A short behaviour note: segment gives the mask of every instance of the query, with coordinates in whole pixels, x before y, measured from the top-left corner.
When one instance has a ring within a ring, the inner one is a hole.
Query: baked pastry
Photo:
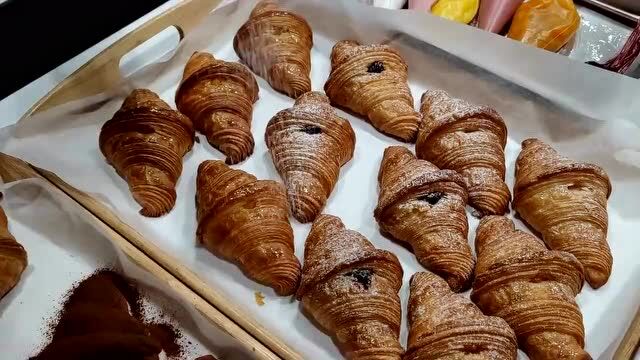
[[[331,73],[324,87],[326,93],[332,103],[348,109],[366,117],[375,128],[381,132],[406,142],[415,142],[420,116],[414,109],[414,101],[407,83],[408,77],[408,66],[398,52],[387,45],[361,45],[354,41],[345,40],[336,43],[332,50],[331,57]]]
[[[522,144],[522,150],[517,159],[514,194],[514,207],[521,217],[542,235],[543,239],[551,249],[565,251],[573,254],[583,264],[586,279],[593,288],[597,288],[606,283],[611,273],[613,259],[607,241],[608,220],[607,209],[607,200],[611,192],[610,180],[604,170],[598,166],[574,161],[560,155],[551,147],[538,139],[527,139]]]
[[[10,232],[8,228],[8,221],[3,209],[0,206],[0,299],[4,297],[19,281],[23,272],[26,268],[28,264],[27,254],[23,246],[19,244]]]
[[[175,187],[182,170],[182,158],[192,148],[195,135],[192,123],[187,117],[172,109],[152,91],[145,89],[135,89],[125,100],[121,108],[102,127],[99,137],[99,147],[108,162],[127,183],[135,201],[142,206],[140,212],[143,216],[156,217],[166,214],[172,209],[176,201]]]
[[[452,292],[446,282],[436,275],[428,272],[420,272],[413,275],[410,282],[410,294],[408,308],[409,335],[406,353],[403,360],[449,359],[464,360],[515,360],[517,356],[517,342],[514,332],[502,318],[484,315],[474,304],[465,297]]]
[[[423,119],[416,144],[416,153],[418,158],[427,160],[442,169],[455,170],[463,176],[469,195],[469,203],[478,211],[480,216],[491,214],[501,215],[508,211],[510,192],[504,180],[505,174],[505,159],[504,150],[507,138],[507,129],[501,116],[492,108],[472,105],[460,99],[453,98],[443,90],[428,90],[423,94],[421,108]]]
[[[581,313],[574,299],[581,289],[583,282],[582,266],[574,256],[566,252],[548,250],[542,241],[532,235],[516,229],[510,219],[500,216],[487,216],[481,220],[476,232],[476,251],[478,259],[471,298],[487,315],[498,316],[504,319],[516,333],[520,346],[532,360],[582,359],[592,359],[584,350],[584,330]]]
[[[253,153],[254,141],[251,131],[251,125],[253,105],[258,98],[258,85],[252,73],[244,66],[235,62],[228,62],[216,59],[213,55],[205,52],[195,52],[188,61],[185,67],[182,81],[176,93],[175,101],[178,109],[193,121],[196,130],[204,134],[211,145],[222,152],[226,157],[226,164],[235,164],[244,160]]]
[[[325,95],[319,92],[308,92],[297,99],[293,107],[279,112],[269,121],[266,129],[265,140],[276,168],[283,179],[287,190],[287,195],[293,216],[301,222],[313,221],[322,210],[338,178],[341,167],[352,158],[355,146],[355,134],[348,121],[338,116]]]
[[[403,351],[398,339],[401,321],[401,307],[398,292],[402,284],[402,268],[396,256],[387,251],[377,249],[363,236],[357,232],[346,229],[340,219],[334,216],[322,214],[317,217],[306,240],[302,280],[297,296],[306,312],[333,337],[345,357],[350,360],[365,359],[401,359]]]
[[[293,233],[288,217],[288,209],[284,187],[273,180],[257,180],[255,176],[240,170],[230,168],[221,161],[208,161],[200,164],[197,175],[196,202],[198,226],[197,231],[197,240],[213,253],[237,264],[248,277],[260,283],[271,287],[280,295],[292,295],[297,289],[300,277],[300,264],[294,253]]]
[[[407,148],[400,146],[393,146],[385,149],[378,176],[380,191],[378,203],[374,215],[382,231],[396,239],[410,244],[419,262],[428,269],[443,277],[455,292],[467,289],[471,284],[475,260],[467,240],[468,226],[465,207],[467,199],[467,193],[462,177],[453,170],[441,170],[427,161],[417,159]]]
[[[145,324],[131,315],[128,308],[135,306],[129,298],[129,285],[125,283],[123,279],[113,272],[103,271],[93,275],[79,284],[66,302],[60,316],[59,323],[55,326],[51,342],[32,360],[105,359],[134,359],[157,360],[162,348],[161,343],[151,335]]]
[[[240,59],[250,67],[254,72],[268,81],[272,88],[294,98],[311,90],[310,72],[311,68],[311,58],[310,54],[313,44],[311,28],[304,18],[292,12],[280,8],[277,0],[261,0],[255,7],[246,23],[239,29],[234,38],[233,46]]]

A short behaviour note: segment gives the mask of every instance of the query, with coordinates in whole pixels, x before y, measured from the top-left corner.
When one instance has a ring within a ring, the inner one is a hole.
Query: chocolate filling
[[[373,274],[373,269],[362,268],[360,269],[355,269],[351,271],[344,274],[344,276],[351,277],[353,281],[357,282],[363,286],[365,290],[368,290],[371,285],[371,282]]]
[[[372,73],[380,73],[384,71],[385,69],[384,65],[382,61],[374,61],[368,65],[367,72]]]
[[[445,194],[441,192],[432,192],[417,198],[417,200],[428,202],[431,206],[437,204],[439,200],[443,198]]]
[[[322,131],[323,130],[319,127],[314,125],[306,125],[299,130],[310,135],[320,134]]]

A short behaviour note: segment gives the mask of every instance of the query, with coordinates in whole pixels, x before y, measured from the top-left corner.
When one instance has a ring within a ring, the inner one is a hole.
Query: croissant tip
[[[529,138],[524,140],[523,140],[521,144],[523,149],[524,148],[527,147],[536,143],[539,143],[540,141],[539,139],[535,138]]]
[[[597,289],[601,287],[607,283],[610,274],[604,271],[592,268],[585,268],[585,274],[586,280],[593,289]]]

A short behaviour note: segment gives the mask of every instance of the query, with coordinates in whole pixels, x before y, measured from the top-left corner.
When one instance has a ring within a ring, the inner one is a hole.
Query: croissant
[[[176,93],[175,99],[178,110],[190,118],[193,122],[196,130],[204,134],[211,145],[225,154],[227,164],[235,164],[241,162],[253,153],[254,141],[251,131],[251,125],[253,105],[258,98],[258,85],[252,73],[244,66],[238,63],[214,59],[213,55],[203,52],[195,52],[188,61],[185,67],[182,81]]]
[[[414,101],[407,83],[408,75],[408,66],[397,51],[386,45],[361,45],[354,41],[344,41],[337,42],[331,52],[331,73],[324,87],[326,93],[333,103],[367,117],[373,126],[381,132],[407,142],[414,142],[417,132],[420,119],[419,115],[414,109]]]
[[[120,279],[108,271],[98,273],[80,283],[67,301],[58,323],[55,328],[51,342],[32,360],[103,359],[136,359],[157,360],[162,348],[161,344],[153,338],[144,324],[129,314],[129,303],[122,291]]]
[[[387,233],[399,240],[405,241],[411,245],[420,263],[428,269],[442,276],[449,284],[454,291],[464,290],[470,286],[475,262],[467,240],[468,226],[465,208],[468,195],[462,177],[453,170],[441,170],[427,161],[417,159],[407,148],[400,146],[393,146],[385,149],[378,177],[380,188],[378,205],[374,212],[374,216],[383,232]]]
[[[126,180],[133,197],[142,207],[140,214],[150,217],[162,216],[172,209],[176,201],[175,187],[182,170],[182,157],[192,148],[195,136],[192,123],[187,117],[172,109],[152,91],[144,89],[135,89],[125,100],[121,108],[102,127],[99,137],[99,146],[108,163],[113,166],[119,175]]]
[[[23,246],[19,243],[15,239],[8,229],[8,221],[3,209],[0,206],[0,300],[18,283],[23,272],[28,265],[27,254]]]
[[[322,214],[316,218],[306,241],[302,279],[296,296],[302,303],[303,310],[319,323],[326,331],[334,336],[339,347],[347,359],[401,359],[403,350],[398,340],[401,320],[401,308],[398,293],[402,284],[403,271],[397,257],[388,251],[376,249],[361,233],[346,229],[338,217]]]
[[[304,18],[289,11],[280,8],[276,0],[261,0],[254,8],[247,22],[239,29],[234,38],[233,46],[240,59],[250,67],[254,72],[268,81],[272,88],[294,98],[311,90],[310,72],[311,68],[311,49],[313,45],[312,32],[310,27]]]
[[[469,203],[478,210],[481,216],[489,214],[503,214],[507,212],[511,195],[505,181],[505,157],[504,152],[507,136],[507,129],[501,116],[492,108],[472,105],[460,99],[453,98],[443,90],[428,90],[422,96],[421,111],[423,115],[423,121],[416,144],[416,151],[418,158],[427,160],[442,169],[455,170],[463,176],[469,195]]]
[[[403,360],[428,360],[445,359],[468,360],[515,360],[517,356],[517,344],[516,337],[513,331],[503,319],[491,316],[486,316],[470,301],[465,297],[453,293],[445,281],[430,272],[421,272],[413,275],[410,282],[410,294],[408,308],[409,333],[407,351]]]
[[[481,220],[476,232],[476,251],[478,260],[471,298],[485,314],[503,318],[516,333],[520,346],[532,360],[584,359],[592,359],[584,350],[584,330],[581,313],[574,299],[581,289],[583,282],[583,268],[574,256],[567,252],[547,250],[543,242],[532,235],[516,229],[512,221],[504,216],[487,216]]]
[[[309,92],[298,97],[293,107],[279,112],[269,122],[266,129],[265,139],[274,163],[285,183],[290,206],[294,217],[303,223],[311,221],[322,211],[333,188],[338,179],[341,166],[352,158],[355,146],[355,134],[348,121],[338,116],[325,95],[319,92]]]
[[[293,233],[288,217],[288,207],[284,188],[275,181],[265,180],[257,180],[255,176],[240,170],[230,168],[221,161],[205,161],[199,165],[197,177],[196,202],[198,226],[197,231],[197,240],[213,253],[237,264],[248,277],[258,282],[271,287],[280,295],[292,295],[297,288],[300,277],[300,264],[294,253]]]
[[[550,146],[537,139],[527,139],[522,144],[522,150],[516,162],[516,179],[514,191],[514,207],[521,217],[542,235],[543,239],[550,248],[571,253],[579,260],[584,267],[586,279],[593,288],[597,288],[606,283],[611,273],[613,260],[607,240],[608,219],[607,210],[607,200],[611,192],[611,185],[608,177],[603,169],[595,165],[576,162],[561,156]]]

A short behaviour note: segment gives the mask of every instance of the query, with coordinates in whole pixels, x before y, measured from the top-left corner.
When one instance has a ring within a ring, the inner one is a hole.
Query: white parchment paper
[[[56,320],[68,293],[77,281],[84,279],[98,269],[108,267],[117,270],[136,282],[142,294],[146,316],[170,323],[180,329],[183,335],[180,341],[184,350],[184,359],[194,359],[199,356],[213,354],[221,359],[240,360],[251,358],[250,354],[243,351],[236,340],[203,317],[188,300],[134,262],[97,229],[79,210],[79,205],[45,181],[33,179],[12,183],[3,191],[4,197],[1,204],[7,213],[10,231],[27,250],[29,265],[22,275],[21,280],[0,302],[0,345],[3,360],[23,360],[37,354],[50,340],[45,336],[49,325]]]
[[[629,102],[628,91],[637,87],[634,80],[584,67],[562,56],[528,48],[507,39],[486,38],[494,35],[424,14],[376,9],[351,1],[298,0],[284,2],[308,20],[314,32],[311,75],[313,89],[321,91],[330,71],[329,54],[334,43],[345,38],[365,42],[386,42],[399,50],[408,63],[410,87],[416,102],[427,88],[440,88],[471,102],[495,107],[505,119],[510,132],[506,152],[508,185],[513,185],[514,162],[520,150],[520,142],[529,137],[540,137],[571,158],[594,162],[604,167],[612,179],[614,190],[609,202],[609,240],[614,258],[613,272],[608,284],[594,292],[587,284],[577,299],[584,316],[588,350],[595,359],[609,357],[639,304],[640,244],[636,239],[640,214],[637,208],[640,198],[640,130],[629,114],[637,114],[640,102]],[[247,18],[253,4],[249,1],[241,1],[215,11],[203,24],[185,38],[171,60],[149,66],[106,94],[75,102],[25,120],[0,135],[0,149],[56,173],[69,183],[103,201],[114,209],[121,218],[224,294],[307,359],[339,359],[340,355],[333,343],[302,314],[295,300],[276,296],[273,291],[248,280],[234,265],[217,258],[195,244],[195,180],[197,166],[205,159],[224,159],[221,153],[210,147],[203,136],[184,160],[184,169],[177,187],[178,201],[171,214],[157,219],[144,218],[138,214],[139,207],[131,197],[126,184],[105,161],[98,148],[98,136],[101,125],[119,108],[124,97],[133,87],[145,87],[155,91],[170,104],[174,105],[174,95],[187,59],[196,50],[206,50],[225,60],[238,60],[232,48],[232,39],[236,31]],[[401,299],[406,312],[409,277],[422,269],[411,252],[381,236],[372,214],[378,196],[376,176],[384,148],[399,143],[379,133],[359,118],[339,110],[340,115],[349,119],[356,133],[355,156],[343,169],[324,212],[340,216],[348,227],[362,233],[378,247],[393,251],[398,257],[405,271]],[[263,79],[258,78],[260,98],[255,105],[252,129],[256,144],[254,154],[238,167],[263,179],[280,180],[265,146],[264,133],[267,122],[277,111],[292,106],[293,100],[272,90]],[[304,242],[311,225],[301,225],[291,218],[295,236],[296,255],[302,260]],[[469,242],[473,243],[478,220],[470,216]],[[266,297],[264,307],[254,302],[254,291],[261,291]],[[407,328],[403,318],[401,341],[406,344]],[[511,63],[508,73],[498,64]],[[494,48],[484,47],[489,40]],[[595,91],[605,96],[596,98]]]

